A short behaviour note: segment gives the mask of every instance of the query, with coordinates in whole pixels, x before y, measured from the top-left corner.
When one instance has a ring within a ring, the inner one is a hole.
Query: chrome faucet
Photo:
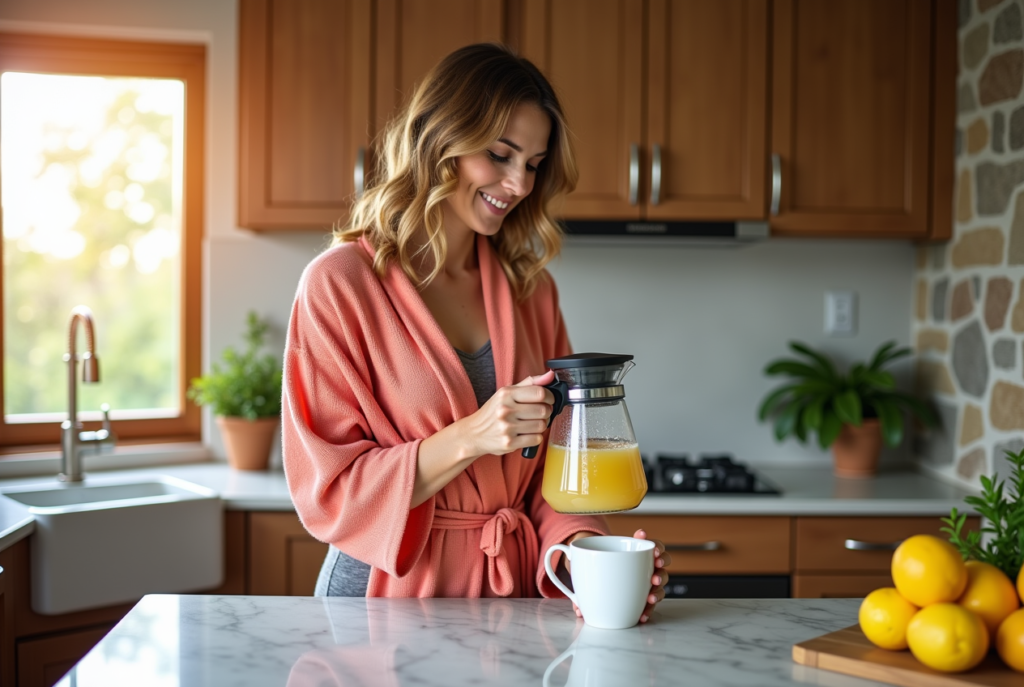
[[[77,414],[77,383],[76,376],[77,366],[76,341],[77,327],[80,321],[85,328],[87,351],[80,355],[83,364],[82,383],[95,383],[100,381],[98,360],[95,354],[95,338],[92,311],[87,306],[77,306],[72,311],[69,322],[68,352],[62,357],[68,364],[68,419],[62,422],[62,450],[61,471],[58,475],[59,481],[78,482],[83,480],[82,456],[87,453],[113,449],[116,439],[110,427],[109,405],[100,406],[104,416],[103,428],[97,431],[80,431],[81,427]]]

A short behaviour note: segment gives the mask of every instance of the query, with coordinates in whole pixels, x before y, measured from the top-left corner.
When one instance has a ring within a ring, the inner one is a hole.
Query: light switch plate
[[[857,333],[857,301],[856,292],[850,291],[831,291],[825,293],[825,333],[832,336],[851,336]]]

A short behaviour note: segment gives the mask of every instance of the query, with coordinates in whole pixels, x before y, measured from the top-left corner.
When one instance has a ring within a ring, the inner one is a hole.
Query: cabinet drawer
[[[606,515],[612,534],[632,536],[637,529],[644,529],[649,538],[661,540],[665,545],[672,559],[668,572],[693,574],[704,573],[788,573],[790,569],[790,519],[786,517],[751,518],[747,517],[661,516],[644,516]]]
[[[886,572],[890,569],[893,550],[905,539],[916,534],[933,534],[947,541],[947,536],[939,531],[943,525],[938,516],[928,517],[842,517],[796,518],[795,533],[795,567],[797,571],[854,572]],[[975,529],[979,527],[978,518],[968,518],[967,528]]]

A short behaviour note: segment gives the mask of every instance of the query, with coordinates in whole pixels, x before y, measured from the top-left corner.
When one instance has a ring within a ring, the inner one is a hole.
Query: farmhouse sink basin
[[[58,614],[134,601],[149,593],[180,593],[212,588],[220,584],[223,577],[223,505],[218,495],[210,489],[171,477],[116,478],[87,476],[85,482],[69,484],[56,481],[4,489],[0,494],[27,507],[35,520],[35,532],[30,543],[32,606],[37,613]]]

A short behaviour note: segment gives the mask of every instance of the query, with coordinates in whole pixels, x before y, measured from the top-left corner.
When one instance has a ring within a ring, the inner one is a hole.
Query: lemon
[[[1018,594],[1022,602],[1024,602],[1024,567],[1022,567],[1018,574],[1016,582],[1016,587]]]
[[[1024,672],[1024,608],[1012,613],[1003,620],[996,634],[996,648],[999,655],[1005,663],[1018,672]]]
[[[862,602],[859,612],[859,621],[861,629],[869,640],[881,648],[892,650],[901,650],[907,648],[906,632],[909,622],[919,609],[908,601],[893,587],[884,587],[871,592]]]
[[[956,603],[977,614],[985,623],[990,635],[994,636],[1001,622],[1020,606],[1017,592],[1012,581],[998,568],[989,564],[973,560],[966,563],[968,582],[964,592]]]
[[[934,669],[949,672],[959,672],[968,670],[978,664],[984,657],[988,649],[989,637],[985,624],[976,614],[955,603],[936,603],[920,610],[911,620],[907,629],[907,640],[912,654],[922,663]]]
[[[959,552],[949,543],[931,535],[915,535],[904,541],[895,551],[892,559],[891,570],[895,586],[902,596],[915,605],[922,608],[935,603],[952,602],[960,597],[967,583],[967,570]]]

